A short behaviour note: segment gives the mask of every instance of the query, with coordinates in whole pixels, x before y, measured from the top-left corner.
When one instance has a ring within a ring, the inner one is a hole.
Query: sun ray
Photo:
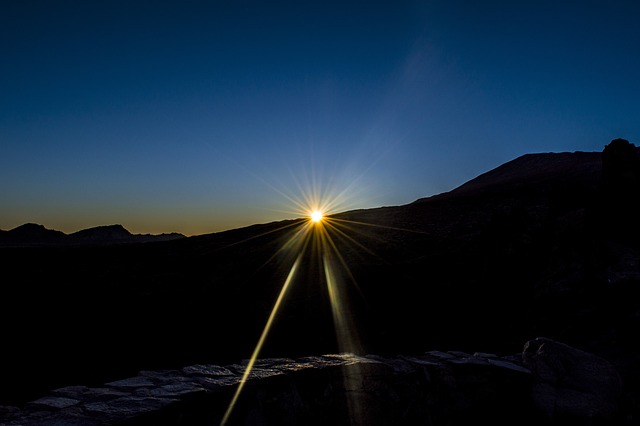
[[[364,251],[374,256],[379,257],[375,252],[349,235],[344,231],[340,227],[341,224],[336,224],[335,219],[331,219],[331,221],[327,221],[327,226],[331,227],[333,232],[334,232],[340,237],[346,240],[355,245]]]
[[[336,256],[355,284],[350,270],[330,234],[332,228],[329,224],[327,227],[321,226],[316,230],[319,236],[322,252],[322,263],[330,304],[338,349],[341,354],[362,354],[362,347],[357,328],[351,312],[350,305],[345,287],[336,274],[336,266],[333,260]],[[368,424],[367,415],[361,395],[355,392],[349,392],[354,386],[359,387],[357,383],[361,374],[360,366],[356,364],[351,366],[343,366],[343,385],[345,389],[346,402],[349,419],[356,419],[363,424]],[[358,291],[360,290],[356,284]]]
[[[340,280],[335,270],[338,265],[345,271],[351,283],[363,299],[364,297],[335,239],[336,238],[358,247],[358,249],[378,257],[373,251],[353,236],[354,232],[372,237],[358,228],[362,226],[421,234],[432,235],[426,232],[411,230],[388,226],[348,220],[324,215],[319,208],[307,210],[307,220],[299,220],[235,243],[228,246],[236,245],[263,236],[288,229],[292,234],[270,258],[265,264],[273,260],[278,253],[285,252],[296,253],[296,257],[280,291],[234,395],[221,421],[221,425],[225,425],[228,421],[265,343],[267,337],[280,310],[286,295],[292,284],[302,258],[307,251],[309,243],[313,241],[313,251],[317,253],[321,263],[330,305],[339,352],[357,354],[362,352],[362,345],[357,332],[357,328],[350,310],[345,285]],[[321,203],[316,200],[311,205],[316,206],[320,205],[327,206],[331,204],[326,202]],[[358,407],[357,401],[349,401],[349,406]]]
[[[303,254],[301,252],[296,259],[285,281],[258,341],[246,367],[237,389],[221,421],[220,425],[223,426],[227,423],[232,412],[252,370],[255,363],[265,342],[270,329],[293,279]]]
[[[292,223],[288,223],[280,227],[273,229],[269,229],[268,231],[253,235],[247,238],[233,242],[218,248],[218,249],[212,251],[221,251],[256,239],[271,234],[279,232],[291,227],[299,226],[301,225],[300,220]],[[227,232],[234,232],[232,231],[224,231]]]
[[[392,230],[411,233],[418,234],[433,236],[437,236],[436,234],[421,230],[409,229],[377,224],[358,221],[354,221],[345,219],[341,219],[337,217],[332,218],[333,221],[347,224],[358,225],[369,227]]]
[[[351,271],[347,263],[330,234],[326,229],[324,232],[327,241],[326,245],[331,249],[334,256],[337,257],[344,271],[348,274],[350,281],[355,288],[362,299],[366,301],[361,289]],[[329,229],[336,230],[336,227],[331,227],[331,223],[328,223]]]
[[[347,313],[347,305],[346,298],[344,290],[338,282],[328,254],[323,255],[323,266],[330,302],[338,346],[339,351],[356,354],[361,352],[361,348],[359,340],[356,336],[356,328]]]
[[[288,230],[291,234],[261,267],[270,263],[281,253],[291,253],[293,264],[286,277],[256,345],[247,363],[245,370],[220,424],[225,425],[229,420],[243,391],[277,317],[282,309],[286,295],[295,284],[301,265],[309,261],[318,266],[329,302],[337,347],[340,353],[363,354],[363,342],[360,338],[355,316],[349,295],[358,295],[366,305],[366,299],[349,265],[350,257],[343,254],[342,249],[349,247],[356,248],[357,252],[364,253],[380,258],[366,243],[366,239],[381,238],[380,234],[367,230],[363,227],[383,229],[429,235],[427,232],[415,231],[388,226],[347,220],[336,217],[334,212],[340,204],[339,198],[346,196],[347,188],[340,192],[337,197],[322,197],[323,188],[317,185],[311,185],[305,192],[298,178],[292,180],[303,196],[297,199],[284,191],[277,191],[291,201],[292,201],[303,217],[285,225],[239,242],[237,244],[262,236]],[[362,418],[362,402],[352,395],[347,402],[352,418]],[[345,376],[345,387],[350,377]],[[307,258],[310,253],[313,257]]]

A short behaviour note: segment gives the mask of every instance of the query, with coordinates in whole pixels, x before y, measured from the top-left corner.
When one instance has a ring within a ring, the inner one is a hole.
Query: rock
[[[514,392],[514,385],[527,385],[526,376],[512,363],[496,357],[493,364],[464,352],[453,351],[449,353],[434,351],[417,357],[388,358],[374,355],[334,354],[298,359],[265,359],[257,361],[233,416],[241,424],[319,425],[348,423],[385,426],[389,424],[421,424],[431,417],[443,423],[471,419],[478,415],[487,415],[505,404],[510,407],[522,400],[526,392]],[[0,424],[22,425],[57,424],[117,424],[123,421],[130,425],[147,424],[187,424],[191,421],[215,423],[226,408],[246,366],[237,364],[224,367],[212,365],[194,365],[178,371],[141,371],[137,376],[111,382],[102,387],[70,386],[54,390],[51,395],[39,399],[27,405],[24,412],[16,408],[5,408]],[[515,418],[512,410],[506,418]]]
[[[480,353],[430,351],[421,355],[392,357],[373,355],[336,354],[290,359],[262,359],[249,378],[234,408],[229,424],[323,426],[329,424],[384,426],[392,424],[442,426],[477,424],[536,426],[551,424],[621,424],[611,421],[617,414],[622,385],[615,369],[603,359],[544,337],[527,342],[521,358]],[[239,364],[223,366],[197,364],[180,370],[140,371],[137,376],[108,383],[100,387],[72,386],[56,389],[49,395],[27,404],[22,410],[16,407],[0,407],[0,425],[14,426],[65,425],[154,425],[219,424],[242,378],[234,370],[247,368]]]
[[[602,164],[603,182],[607,191],[611,191],[622,194],[626,191],[631,190],[637,190],[640,183],[640,163],[635,145],[624,139],[619,138],[613,140],[604,147],[602,154]]]
[[[543,416],[553,422],[577,421],[581,424],[591,424],[609,421],[615,418],[618,413],[622,387],[622,382],[618,373],[608,361],[597,356],[547,338],[540,337],[526,342],[523,352],[523,364],[530,369],[533,374],[532,396],[534,404]]]

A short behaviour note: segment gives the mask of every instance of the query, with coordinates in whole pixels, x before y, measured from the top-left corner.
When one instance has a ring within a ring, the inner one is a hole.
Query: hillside
[[[306,243],[292,238],[308,225],[305,219],[268,223],[217,233],[148,244],[75,246],[49,245],[0,249],[7,283],[0,291],[2,322],[11,325],[4,340],[10,344],[2,365],[3,382],[0,396],[5,403],[18,403],[51,388],[80,383],[95,384],[124,377],[142,369],[172,368],[191,364],[236,362],[250,356],[282,287],[295,268],[295,274],[262,352],[265,357],[294,357],[332,353],[348,347],[358,352],[388,355],[420,353],[438,348],[503,353],[537,336],[547,336],[603,356],[617,367],[636,396],[640,379],[640,357],[634,343],[640,330],[640,280],[638,228],[631,215],[618,215],[621,206],[628,207],[627,196],[638,189],[631,185],[622,192],[604,183],[601,153],[527,154],[486,173],[452,191],[405,205],[343,212],[327,219],[327,235],[311,233]],[[341,303],[338,311],[342,326],[337,335],[327,281],[338,283]],[[27,368],[31,377],[27,385],[21,372]]]

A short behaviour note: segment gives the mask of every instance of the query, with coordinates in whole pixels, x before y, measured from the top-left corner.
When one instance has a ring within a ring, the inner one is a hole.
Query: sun
[[[323,220],[323,214],[322,212],[318,210],[314,210],[310,215],[310,217],[312,221],[317,223]]]

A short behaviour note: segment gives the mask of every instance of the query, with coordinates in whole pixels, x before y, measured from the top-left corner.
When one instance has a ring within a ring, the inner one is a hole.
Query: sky
[[[409,203],[417,199],[445,192],[522,154],[544,152],[598,151],[618,136],[640,146],[640,3],[633,1],[360,1],[106,1],[0,1],[0,229],[8,230],[29,222],[68,233],[95,226],[120,224],[133,233],[179,233],[195,235],[304,216],[310,208],[323,207],[328,213]]]

